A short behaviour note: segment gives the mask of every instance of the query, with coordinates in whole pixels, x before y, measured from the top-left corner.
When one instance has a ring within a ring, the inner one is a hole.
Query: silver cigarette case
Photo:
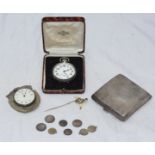
[[[110,112],[119,119],[123,121],[127,120],[130,116],[148,101],[150,100],[152,96],[147,92],[139,86],[130,80],[126,77],[120,74],[119,74],[112,79],[103,86],[92,95],[92,98],[99,104],[105,108],[103,109],[109,112]]]

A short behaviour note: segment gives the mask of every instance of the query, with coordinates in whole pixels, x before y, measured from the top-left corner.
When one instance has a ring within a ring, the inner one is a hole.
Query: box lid
[[[42,21],[42,25],[43,41],[44,51],[51,54],[76,54],[84,52],[85,42],[85,21],[83,17],[44,17]]]

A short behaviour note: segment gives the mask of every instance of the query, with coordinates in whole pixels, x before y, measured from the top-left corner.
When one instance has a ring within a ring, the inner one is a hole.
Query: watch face
[[[14,95],[14,99],[16,103],[22,106],[26,106],[32,104],[35,99],[35,93],[30,89],[26,88],[22,88],[22,89],[17,90],[15,94]]]
[[[75,67],[70,63],[66,62],[62,62],[57,64],[56,64],[53,69],[53,74],[54,78],[60,81],[69,81],[74,78],[76,74],[76,70]]]

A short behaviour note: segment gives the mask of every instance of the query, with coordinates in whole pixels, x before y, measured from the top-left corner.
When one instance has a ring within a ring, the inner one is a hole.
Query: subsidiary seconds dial
[[[76,74],[76,70],[74,66],[70,63],[69,64],[69,59],[67,58],[61,58],[60,61],[60,63],[57,63],[53,68],[53,72],[52,72],[55,79],[57,79],[59,81],[64,81],[64,82],[72,80],[75,76]]]

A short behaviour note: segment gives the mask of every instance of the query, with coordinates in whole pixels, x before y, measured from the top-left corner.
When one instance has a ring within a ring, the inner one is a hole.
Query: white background
[[[148,91],[153,97],[155,93],[155,42],[155,15],[153,14],[0,14],[0,69],[1,73],[0,78],[1,89],[0,98],[0,141],[155,141],[155,112],[154,98],[133,115],[130,119],[125,122],[121,122],[110,114],[102,110],[102,108],[91,99],[91,95],[100,87],[117,74],[122,73]],[[73,99],[79,95],[47,95],[42,93],[41,86],[43,57],[45,53],[43,52],[41,30],[41,19],[45,16],[83,16],[86,20],[86,48],[84,53],[86,61],[86,92],[81,96],[89,98],[89,101],[82,111],[79,110],[77,105],[73,105],[51,112],[42,112],[47,108],[63,104]],[[40,107],[36,111],[26,114],[15,112],[9,105],[6,96],[13,88],[28,84],[32,85],[39,93],[42,99]],[[47,126],[49,127],[56,127],[59,133],[53,136],[48,135],[47,131],[41,133],[36,131],[35,125],[40,122],[44,122],[44,117],[48,114],[53,114],[56,118],[56,122]],[[83,137],[78,134],[79,129],[73,128],[71,125],[71,121],[76,118],[83,120],[83,127],[87,127],[89,125],[97,125],[98,129],[96,133]],[[63,128],[58,126],[58,121],[61,119],[66,119],[70,123],[68,127],[72,128],[74,132],[72,136],[67,136],[63,135]]]

